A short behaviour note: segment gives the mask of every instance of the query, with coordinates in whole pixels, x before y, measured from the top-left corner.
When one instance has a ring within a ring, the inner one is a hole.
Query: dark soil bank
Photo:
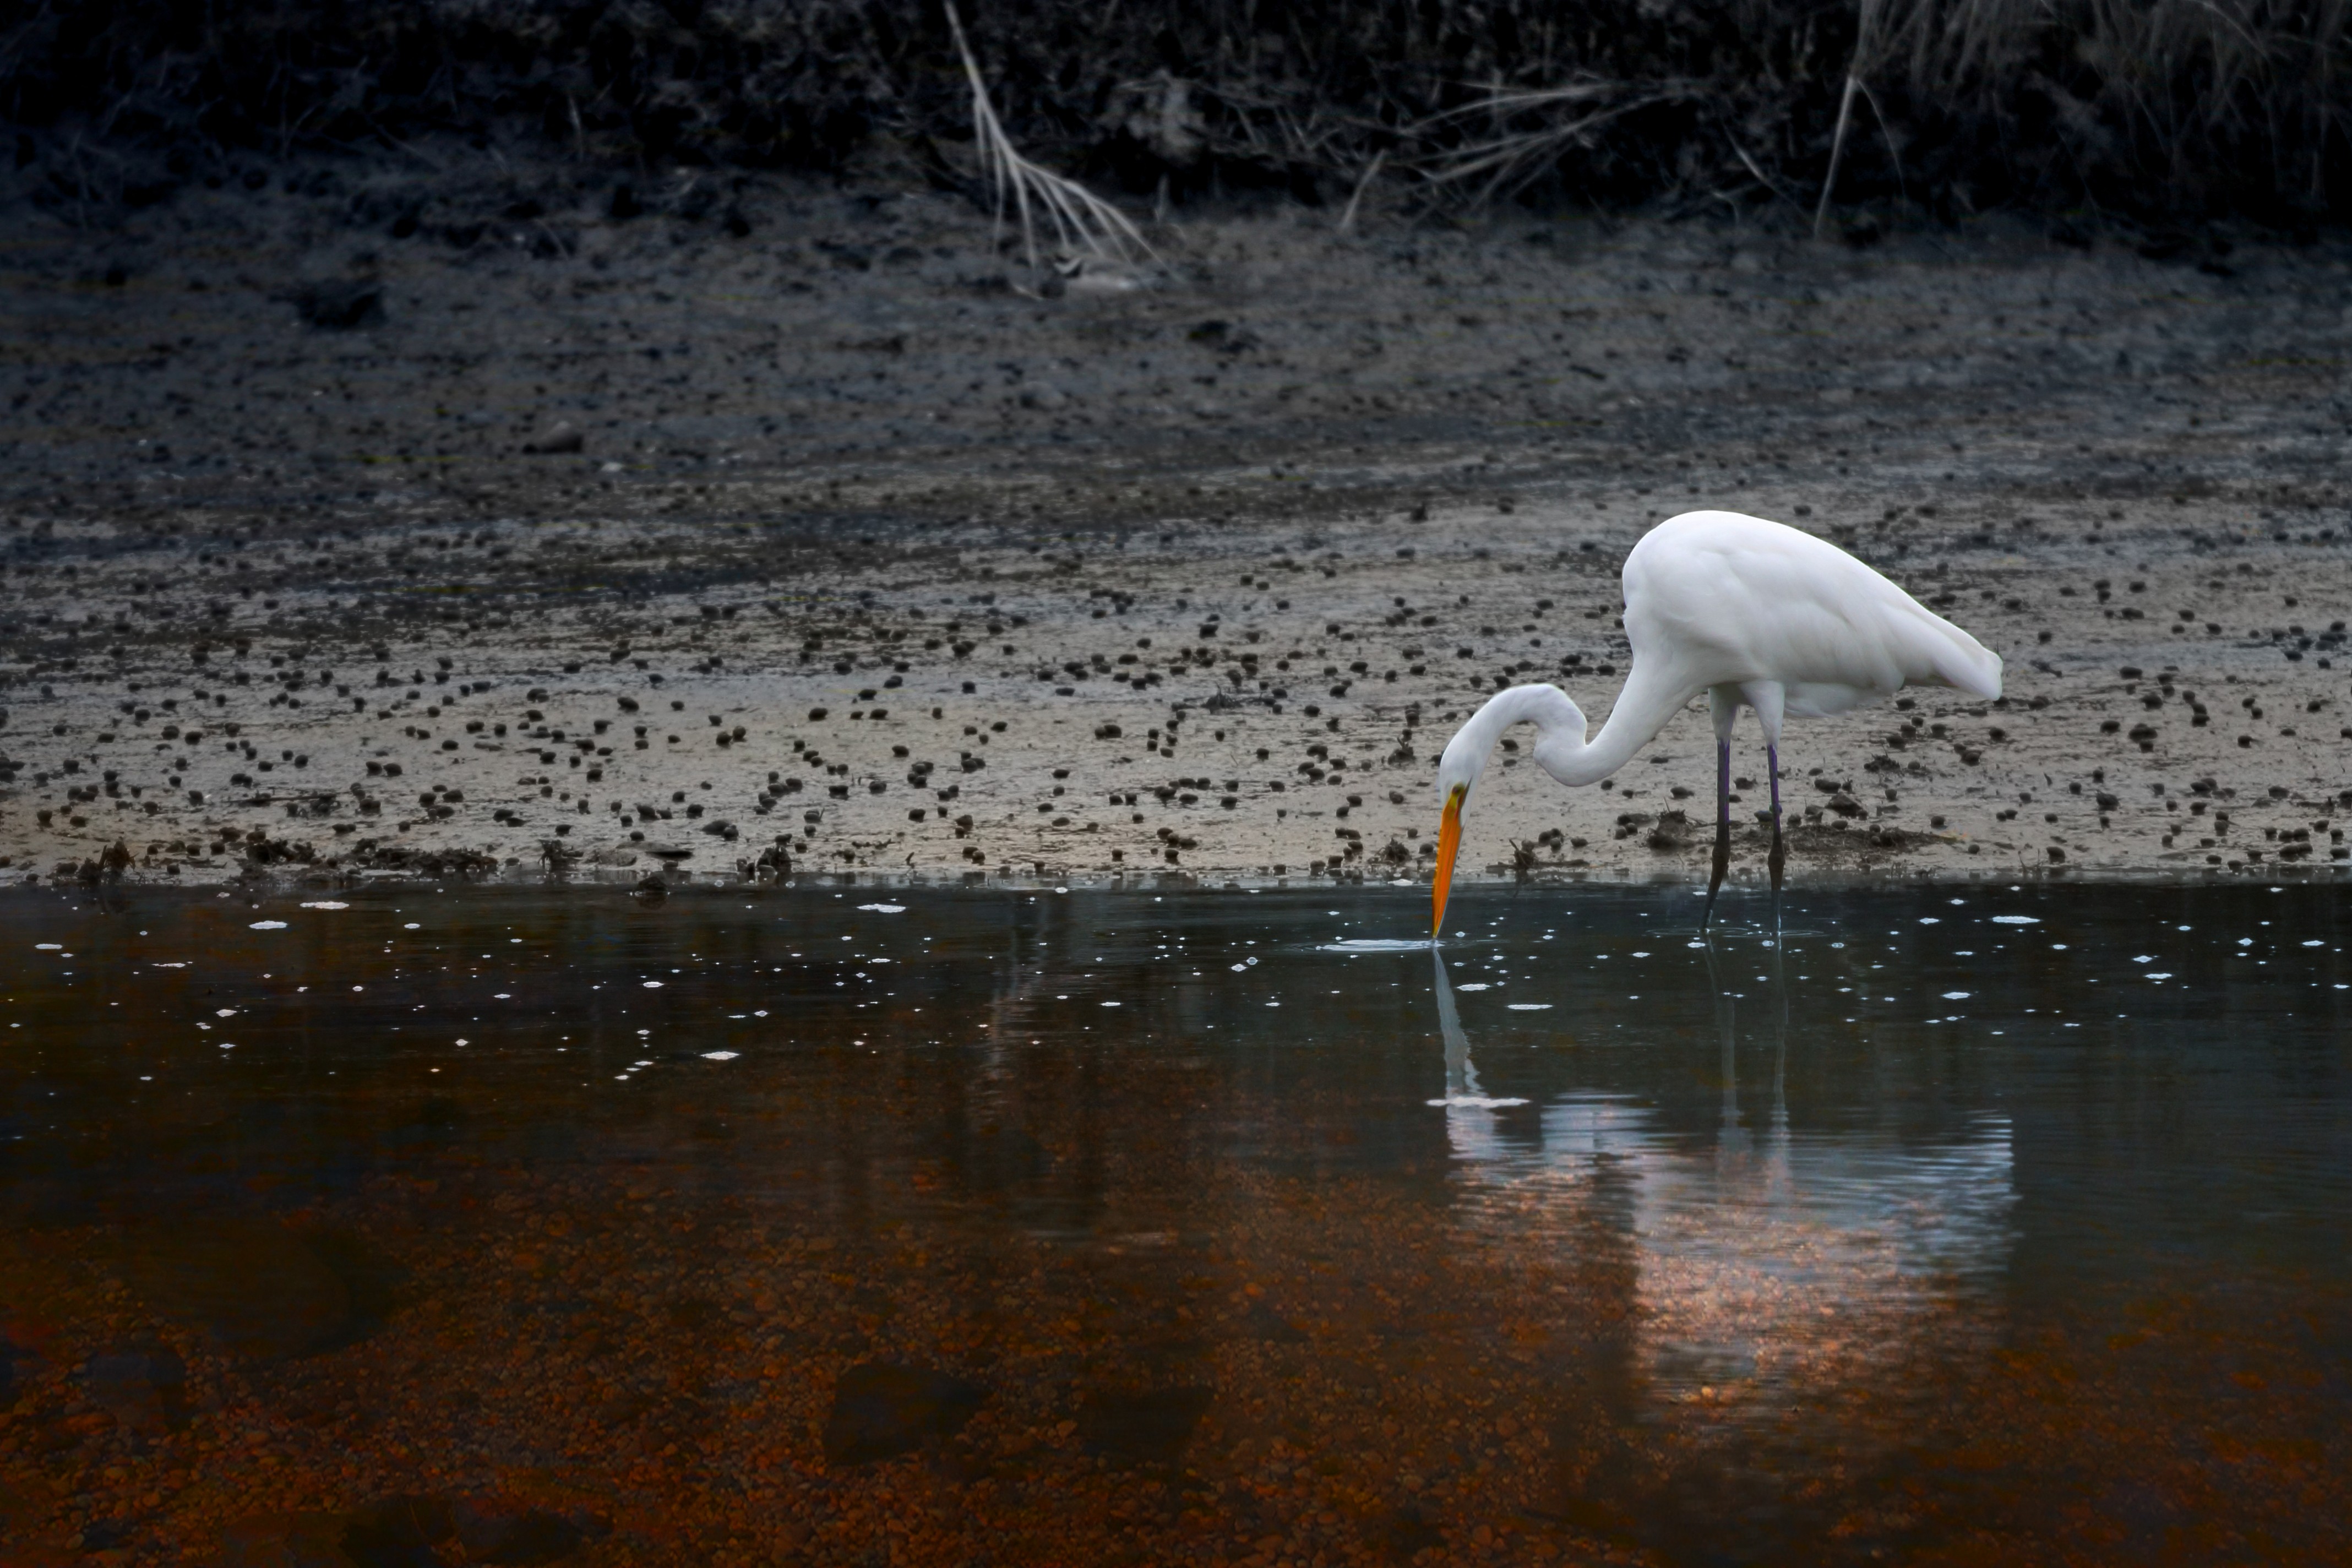
[[[1991,219],[1854,251],[1796,239],[1797,221],[1501,221],[1464,228],[1305,210],[1184,218],[1152,232],[1160,264],[1082,269],[1032,295],[960,196],[690,172],[613,189],[438,142],[391,162],[268,167],[81,229],[19,187],[5,209],[0,854],[17,875],[165,878],[559,868],[856,870],[1409,875],[1434,837],[1430,771],[1450,727],[1504,680],[1559,679],[1600,720],[1625,668],[1615,572],[1641,531],[1675,511],[1728,506],[1819,530],[1867,557],[2005,656],[2009,694],[1988,707],[1932,691],[1793,733],[1798,871],[2270,870],[2341,858],[2347,415],[2352,275],[2342,246],[2205,247],[2160,261],[2103,241],[2084,251]],[[1703,715],[1691,714],[1608,790],[1570,794],[1506,767],[1470,826],[1473,863],[1696,876],[1709,774]],[[1741,752],[1741,811],[1760,805],[1761,755]]]

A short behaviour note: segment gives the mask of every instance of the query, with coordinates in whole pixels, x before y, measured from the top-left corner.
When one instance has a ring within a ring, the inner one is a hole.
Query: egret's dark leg
[[[1709,884],[1701,922],[1703,931],[1707,927],[1720,886],[1727,871],[1730,846],[1729,785],[1730,769],[1728,742],[1718,741],[1718,821]]]
[[[1772,839],[1769,860],[1769,869],[1776,935],[1780,927],[1780,896],[1782,885],[1786,854],[1782,830],[1782,811],[1778,781],[1780,770],[1778,766],[1776,744],[1768,744],[1768,764],[1770,775],[1772,826]]]

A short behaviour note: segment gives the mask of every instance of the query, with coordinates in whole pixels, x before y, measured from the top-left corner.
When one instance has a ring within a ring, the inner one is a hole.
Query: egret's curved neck
[[[1656,734],[1695,692],[1667,690],[1636,667],[1599,734],[1587,742],[1587,722],[1581,710],[1558,688],[1547,684],[1516,687],[1496,694],[1464,726],[1460,735],[1482,760],[1510,725],[1523,721],[1535,722],[1538,731],[1534,760],[1561,784],[1573,786],[1591,784],[1614,773]]]
[[[1507,730],[1522,721],[1535,723],[1539,731],[1537,751],[1539,757],[1547,747],[1564,741],[1581,748],[1586,727],[1585,717],[1576,704],[1556,687],[1541,684],[1509,688],[1494,695],[1462,725],[1447,750],[1459,749],[1475,766],[1481,768]]]

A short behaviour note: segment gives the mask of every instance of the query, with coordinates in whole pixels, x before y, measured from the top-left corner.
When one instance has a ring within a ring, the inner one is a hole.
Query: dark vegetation
[[[1276,189],[1309,202],[1343,205],[1377,166],[1376,197],[1445,205],[1496,200],[1713,207],[1769,204],[1809,214],[1829,168],[1842,107],[1849,115],[1835,197],[1852,225],[1902,212],[1948,221],[2001,205],[2166,227],[2224,214],[2295,231],[2352,208],[2352,72],[2343,56],[2351,5],[2327,0],[1594,0],[1574,5],[1524,0],[1128,0],[973,5],[968,26],[1009,132],[1032,157],[1141,198]],[[956,184],[971,179],[969,105],[940,0],[754,0],[722,7],[681,0],[332,0],[309,5],[49,2],[19,8],[0,39],[0,106],[17,168],[45,200],[74,214],[155,202],[188,180],[231,178],[238,158],[337,148],[429,147],[435,136],[538,136],[549,153],[648,177],[684,166],[899,171]]]

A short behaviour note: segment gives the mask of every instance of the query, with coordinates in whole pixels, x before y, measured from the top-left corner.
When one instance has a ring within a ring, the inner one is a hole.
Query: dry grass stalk
[[[944,8],[971,90],[971,110],[976,144],[993,202],[992,240],[1001,234],[1008,199],[1016,213],[1027,259],[1033,270],[1042,267],[1037,242],[1037,216],[1041,211],[1051,223],[1061,255],[1124,263],[1157,256],[1126,215],[1075,182],[1045,170],[1019,154],[993,110],[978,62],[969,45],[952,0]]]
[[[1585,81],[1553,89],[1496,91],[1429,118],[1421,126],[1434,131],[1450,121],[1479,115],[1499,122],[1508,117],[1572,106],[1584,110],[1567,121],[1545,124],[1527,131],[1506,133],[1452,148],[1423,167],[1423,177],[1433,185],[1451,185],[1486,176],[1486,184],[1470,199],[1480,205],[1511,193],[1543,174],[1564,149],[1589,139],[1594,131],[1634,110],[1685,97],[1690,90],[1679,82],[1655,86],[1613,102],[1601,101],[1631,90],[1624,84],[1612,81]]]
[[[1359,179],[1338,226],[1338,232],[1344,235],[1351,232],[1363,197],[1387,158],[1387,150],[1383,149],[1376,153]]]
[[[1813,217],[1812,233],[1819,239],[1825,225],[1851,121],[1853,100],[1862,88],[1862,77],[1874,39],[1874,26],[1879,9],[1879,0],[1861,0],[1855,42],[1840,100],[1840,109],[1833,135],[1829,163]]]

